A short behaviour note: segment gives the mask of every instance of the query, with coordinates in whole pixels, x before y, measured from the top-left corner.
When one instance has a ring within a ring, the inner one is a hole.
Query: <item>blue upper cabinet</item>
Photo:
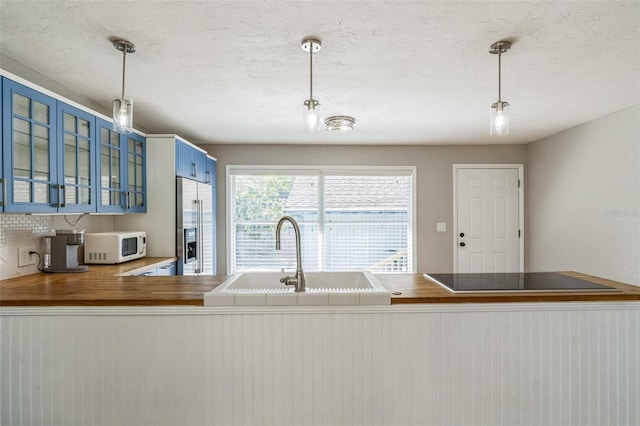
[[[0,160],[0,176],[3,180],[0,194],[0,211],[24,213],[88,213],[95,212],[110,213],[147,212],[146,187],[146,138],[135,133],[124,135],[113,132],[110,123],[82,109],[77,108],[3,76],[1,82],[2,100],[0,114],[2,118],[2,146]],[[206,166],[203,162],[202,169],[203,176]]]
[[[193,153],[194,149],[188,144],[176,139],[175,149],[176,151],[176,176],[184,177],[194,179],[196,175],[196,166],[194,162]]]
[[[196,173],[195,180],[202,182],[206,182],[207,178],[206,169],[207,171],[207,156],[206,152],[201,151],[197,149],[194,149],[194,162],[196,166]]]
[[[216,185],[216,174],[217,162],[215,158],[206,155],[206,178],[205,183],[212,185],[215,189]]]
[[[112,124],[102,119],[97,119],[97,136],[99,151],[97,166],[97,178],[99,182],[97,211],[105,213],[146,212],[147,208],[146,193],[146,141],[144,137],[134,133],[126,135],[118,134],[112,130]]]
[[[176,139],[176,176],[184,177],[201,182],[207,182],[207,157],[206,153],[195,147],[179,139]]]
[[[95,212],[97,193],[95,181],[96,157],[95,116],[59,101],[58,101],[57,114],[58,135],[57,152],[58,175],[57,179],[58,185],[61,189],[59,201],[58,212],[81,213]]]
[[[2,78],[2,105],[3,174],[5,189],[4,212],[57,212],[63,203],[63,184],[58,182],[56,142],[56,100],[11,80]]]
[[[125,208],[125,212],[143,213],[147,211],[146,190],[146,141],[144,137],[137,134],[133,133],[121,136],[125,141],[127,149],[126,169],[127,171]]]
[[[96,208],[96,189],[93,181],[95,173],[95,116],[59,101],[9,79],[3,78],[2,136],[3,142],[3,175],[6,188],[5,212],[43,213],[83,213],[94,212]]]
[[[98,198],[97,203],[97,211],[103,213],[123,213],[125,208],[124,184],[125,180],[123,171],[124,167],[123,160],[126,156],[126,154],[121,143],[121,136],[112,130],[112,124],[102,119],[96,120],[98,154],[97,167],[97,175],[98,187],[97,194]]]

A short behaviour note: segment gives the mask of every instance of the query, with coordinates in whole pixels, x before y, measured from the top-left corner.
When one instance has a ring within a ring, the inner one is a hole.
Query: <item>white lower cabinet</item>
[[[161,266],[156,268],[156,275],[159,276],[172,276],[176,275],[176,263],[174,262],[172,263],[167,265]]]
[[[153,268],[146,270],[135,275],[136,276],[157,276],[157,268]]]
[[[172,263],[165,265],[157,267],[150,268],[138,273],[134,276],[172,276],[176,275],[176,263],[172,261]]]

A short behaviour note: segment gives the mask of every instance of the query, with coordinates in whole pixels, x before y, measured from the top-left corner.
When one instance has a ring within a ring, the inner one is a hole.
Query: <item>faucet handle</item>
[[[285,275],[285,267],[281,268],[281,276],[279,281],[284,284],[286,285],[290,277]]]
[[[292,285],[297,289],[298,283],[298,281],[296,277],[292,278],[291,276],[287,275],[285,275],[285,269],[281,267],[281,273],[282,275],[279,281],[287,286]]]

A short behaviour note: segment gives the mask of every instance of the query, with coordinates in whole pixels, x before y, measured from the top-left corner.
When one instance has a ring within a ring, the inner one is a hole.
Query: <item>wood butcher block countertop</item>
[[[117,265],[91,265],[88,273],[40,273],[0,281],[0,306],[116,306],[203,305],[203,294],[212,290],[225,280],[226,276],[129,276],[147,269],[173,262],[175,258],[154,258],[149,257]],[[598,301],[640,301],[640,287],[633,286],[574,272],[565,272],[565,274],[616,288],[617,292],[548,292],[524,293],[512,292],[464,294],[452,293],[420,274],[381,274],[375,275],[385,287],[392,292],[392,304],[433,303],[537,302]]]
[[[203,305],[203,294],[210,291],[225,280],[225,276],[129,276],[148,269],[174,262],[176,258],[157,258],[147,257],[116,265],[89,265],[89,272],[81,273],[39,273],[0,281],[0,306],[110,306],[153,305]]]
[[[618,291],[580,291],[528,292],[510,292],[506,291],[477,293],[453,293],[420,274],[404,274],[376,275],[380,282],[392,292],[401,293],[392,296],[392,304],[431,303],[478,303],[543,302],[599,301],[640,301],[640,287],[575,272],[560,272],[566,275],[615,288]]]

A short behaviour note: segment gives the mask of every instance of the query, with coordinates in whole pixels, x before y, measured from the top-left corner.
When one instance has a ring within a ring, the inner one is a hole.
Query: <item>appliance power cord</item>
[[[43,266],[41,266],[42,260],[41,256],[38,252],[34,251],[29,251],[29,255],[34,255],[34,254],[38,256],[38,262],[37,267],[40,272],[44,272],[43,270]]]

